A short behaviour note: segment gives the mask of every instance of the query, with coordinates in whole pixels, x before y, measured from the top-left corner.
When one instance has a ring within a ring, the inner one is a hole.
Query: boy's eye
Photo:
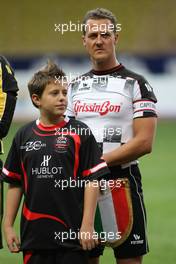
[[[67,95],[67,91],[63,91],[63,95],[66,96]]]
[[[57,95],[58,93],[58,91],[53,91],[52,90],[51,95]]]

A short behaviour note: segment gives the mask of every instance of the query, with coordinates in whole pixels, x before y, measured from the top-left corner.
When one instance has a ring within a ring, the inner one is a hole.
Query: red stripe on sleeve
[[[96,172],[105,167],[107,167],[107,166],[106,162],[103,162],[99,164],[90,169],[83,171],[82,175],[84,176],[82,177],[89,176],[91,174],[95,173]]]
[[[5,175],[12,178],[17,180],[21,180],[21,175],[17,173],[9,171],[4,167],[2,171]]]

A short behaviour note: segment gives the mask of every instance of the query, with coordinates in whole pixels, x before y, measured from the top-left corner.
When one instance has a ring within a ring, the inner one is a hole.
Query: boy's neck
[[[44,116],[40,116],[39,120],[42,125],[45,126],[52,126],[56,125],[64,120],[64,116],[50,117],[50,118],[45,116],[44,118]]]

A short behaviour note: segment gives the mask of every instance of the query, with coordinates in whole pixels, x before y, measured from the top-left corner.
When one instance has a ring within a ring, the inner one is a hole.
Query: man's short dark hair
[[[29,93],[31,98],[32,98],[32,95],[35,94],[39,96],[39,98],[41,97],[47,85],[53,82],[59,81],[60,79],[62,84],[63,79],[67,77],[66,76],[64,72],[55,64],[51,61],[48,61],[46,66],[42,69],[35,73],[31,80],[29,81],[28,86]],[[36,108],[37,106],[33,103]]]
[[[83,20],[83,33],[85,36],[86,30],[86,24],[89,19],[93,19],[97,20],[102,19],[109,19],[113,25],[114,27],[113,26],[114,30],[114,34],[116,32],[116,28],[117,20],[114,14],[110,11],[106,9],[102,8],[96,8],[96,9],[88,11],[85,16]]]

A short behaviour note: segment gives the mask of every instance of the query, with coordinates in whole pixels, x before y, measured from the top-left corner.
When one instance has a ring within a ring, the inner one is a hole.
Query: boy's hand
[[[97,236],[97,235],[94,230],[93,226],[81,226],[80,232],[79,233],[80,243],[84,251],[85,250],[90,250],[96,247],[99,243]]]
[[[18,253],[20,250],[20,243],[19,239],[14,230],[12,227],[8,227],[4,229],[6,241],[9,249],[11,252],[12,253]]]
[[[0,85],[2,85],[3,92],[4,90],[13,91],[18,91],[18,87],[17,82],[15,78],[13,69],[12,68],[6,58],[2,56],[0,56]]]

